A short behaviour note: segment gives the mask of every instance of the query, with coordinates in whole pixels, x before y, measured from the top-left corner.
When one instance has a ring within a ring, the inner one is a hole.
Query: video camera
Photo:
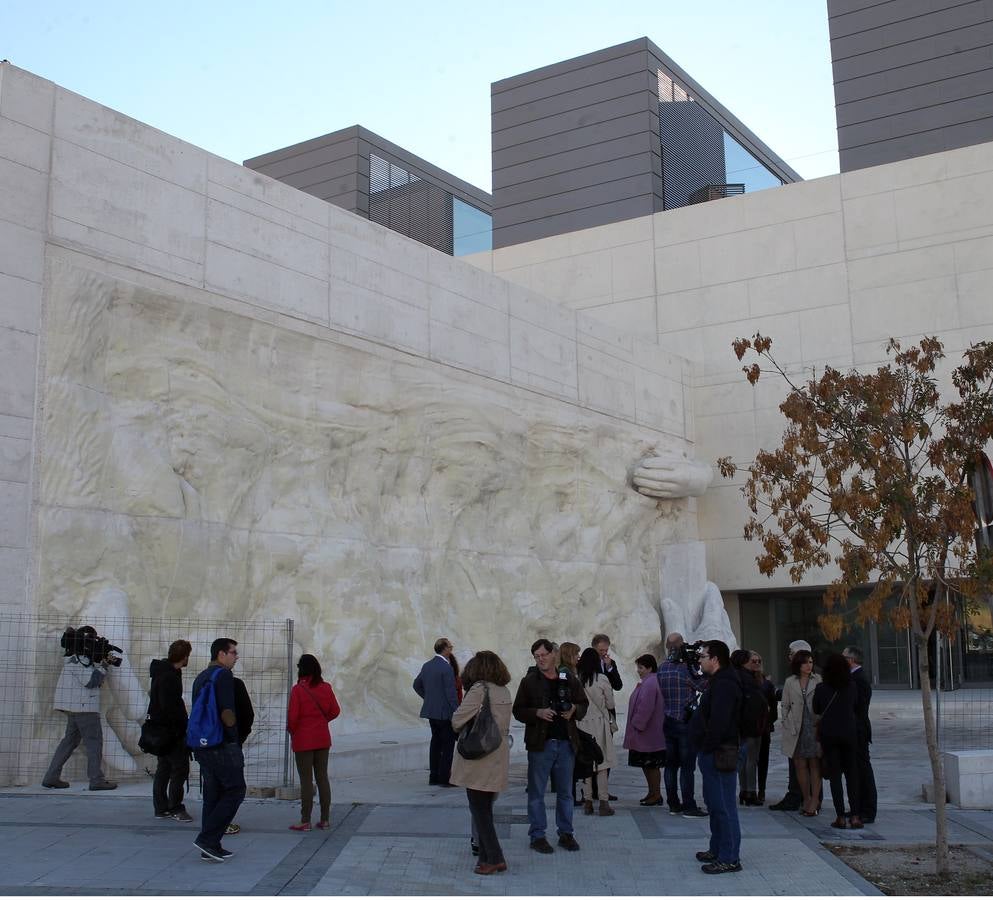
[[[77,629],[70,627],[66,628],[61,637],[60,644],[64,651],[64,657],[88,658],[88,663],[80,661],[83,665],[111,665],[117,667],[121,666],[122,658],[113,654],[123,654],[122,648],[112,645],[106,638],[99,636],[95,629],[90,626],[82,626]]]
[[[685,643],[670,652],[668,658],[669,662],[685,664],[690,673],[694,677],[699,677],[702,673],[699,660],[699,655],[704,643],[703,641],[697,641],[690,644]]]
[[[564,666],[560,666],[557,671],[557,677],[555,695],[552,701],[552,709],[558,713],[566,713],[574,707],[571,701],[571,691],[569,683],[569,670]]]

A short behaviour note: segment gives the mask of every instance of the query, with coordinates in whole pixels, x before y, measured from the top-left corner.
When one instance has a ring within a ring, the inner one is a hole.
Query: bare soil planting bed
[[[950,848],[951,875],[939,876],[935,874],[935,849],[933,845],[874,847],[842,845],[827,845],[829,849],[864,878],[888,896],[917,896],[924,895],[947,896],[990,896],[993,892],[993,862],[973,852],[967,847],[955,845]]]

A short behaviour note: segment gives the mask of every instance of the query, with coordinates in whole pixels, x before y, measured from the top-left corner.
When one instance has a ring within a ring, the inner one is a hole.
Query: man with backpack
[[[194,841],[204,860],[222,862],[234,854],[221,846],[221,839],[245,796],[244,761],[237,728],[234,677],[231,671],[238,660],[237,642],[228,638],[218,638],[211,644],[211,664],[196,677],[193,686],[193,701],[187,731],[187,744],[193,749],[203,780],[203,797],[201,830]]]
[[[157,754],[158,763],[152,787],[155,818],[170,819],[185,823],[193,821],[183,803],[183,789],[190,770],[190,752],[186,742],[188,719],[187,709],[183,698],[182,671],[188,664],[192,648],[188,641],[180,639],[170,645],[166,659],[154,659],[150,665],[151,683],[149,693],[148,719],[167,730],[171,743]]]

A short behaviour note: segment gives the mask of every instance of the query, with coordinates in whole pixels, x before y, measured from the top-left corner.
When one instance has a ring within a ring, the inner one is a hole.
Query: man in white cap
[[[788,757],[788,765],[789,769],[787,793],[782,800],[769,806],[770,811],[797,811],[801,808],[802,796],[797,780],[793,759]],[[795,653],[802,650],[812,652],[811,644],[804,640],[795,640],[788,645],[787,657],[790,662]],[[777,694],[777,698],[781,696],[781,689]]]

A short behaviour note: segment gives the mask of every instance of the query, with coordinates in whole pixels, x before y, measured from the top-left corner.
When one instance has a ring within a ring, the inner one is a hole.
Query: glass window
[[[453,198],[454,234],[454,255],[458,256],[492,250],[492,216],[464,202],[457,198]]]
[[[727,184],[744,184],[746,193],[781,186],[782,181],[770,171],[729,134],[724,132],[724,157]]]

